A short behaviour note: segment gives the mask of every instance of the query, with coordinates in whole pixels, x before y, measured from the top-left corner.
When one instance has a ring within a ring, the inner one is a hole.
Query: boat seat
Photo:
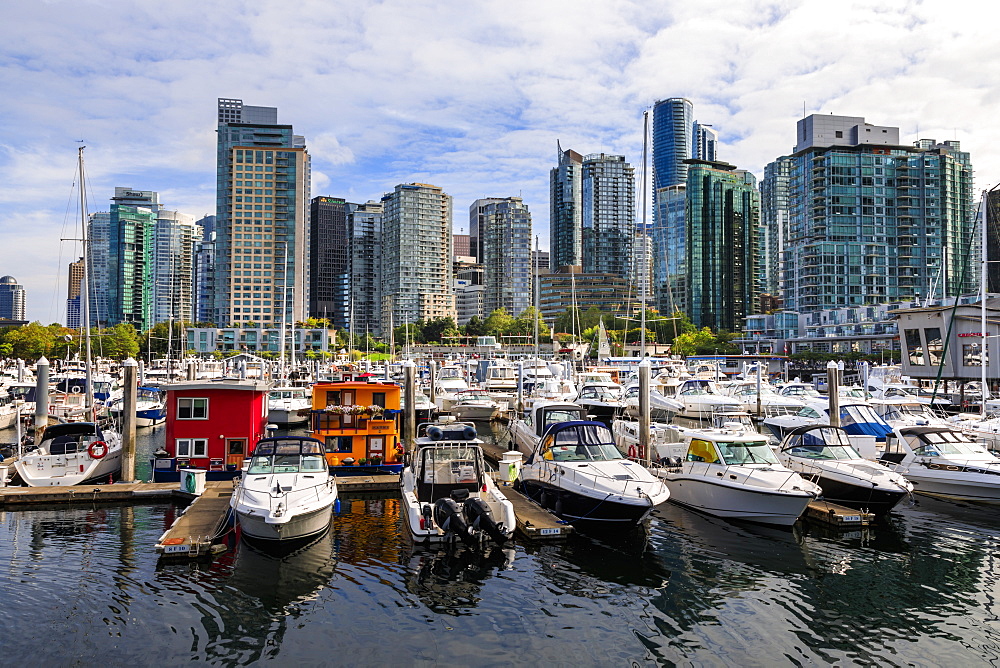
[[[442,498],[451,498],[452,491],[459,490],[467,490],[470,494],[481,491],[478,482],[466,483],[432,483],[424,481],[417,484],[417,497],[419,501],[430,503]]]

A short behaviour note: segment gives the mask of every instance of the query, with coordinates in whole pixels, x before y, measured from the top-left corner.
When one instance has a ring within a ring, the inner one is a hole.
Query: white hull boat
[[[120,472],[122,457],[121,440],[119,434],[110,430],[101,430],[95,423],[75,422],[51,425],[46,428],[43,440],[37,449],[24,454],[14,464],[17,472],[24,484],[32,487],[53,486],[68,486],[88,483],[94,481],[106,482],[112,476]]]
[[[886,448],[881,461],[906,477],[912,484],[916,493],[954,500],[996,504],[1000,503],[1000,460],[964,433],[949,427],[898,427],[887,441]]]

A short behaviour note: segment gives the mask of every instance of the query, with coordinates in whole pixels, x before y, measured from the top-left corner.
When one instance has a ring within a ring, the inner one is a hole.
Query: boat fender
[[[93,459],[103,459],[108,453],[109,448],[104,441],[93,441],[87,448],[88,455]]]
[[[438,526],[447,534],[455,535],[465,543],[474,544],[474,532],[470,530],[463,517],[459,503],[452,498],[443,498],[437,500],[434,505],[434,519]]]
[[[469,498],[463,505],[463,513],[467,522],[473,529],[485,532],[498,545],[505,544],[507,537],[502,526],[498,525],[494,520],[491,509],[482,498]]]
[[[440,427],[436,426],[428,427],[427,432],[428,437],[435,441],[442,439],[443,435],[443,431]]]
[[[635,459],[637,456],[637,451],[636,447],[634,443],[629,443],[628,448],[628,459]]]
[[[475,439],[477,436],[477,431],[475,427],[471,425],[467,425],[463,430],[462,435],[464,439],[469,440]]]

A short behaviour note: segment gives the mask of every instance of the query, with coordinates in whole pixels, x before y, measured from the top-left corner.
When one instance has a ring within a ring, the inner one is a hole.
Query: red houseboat
[[[180,480],[180,468],[204,468],[208,480],[232,479],[240,470],[244,459],[257,442],[265,436],[268,410],[267,400],[269,385],[257,380],[186,381],[165,386],[167,394],[166,440],[164,449],[156,452],[152,464],[154,482],[176,482]]]

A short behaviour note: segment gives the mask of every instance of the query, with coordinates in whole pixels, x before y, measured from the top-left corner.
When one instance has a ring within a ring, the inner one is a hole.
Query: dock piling
[[[122,458],[121,481],[126,482],[133,482],[135,478],[135,464],[138,372],[138,363],[131,357],[123,361],[123,393],[122,416]]]
[[[35,392],[36,396],[34,442],[35,446],[40,445],[44,437],[44,430],[48,425],[49,395],[49,361],[43,356],[36,362],[36,388]]]

